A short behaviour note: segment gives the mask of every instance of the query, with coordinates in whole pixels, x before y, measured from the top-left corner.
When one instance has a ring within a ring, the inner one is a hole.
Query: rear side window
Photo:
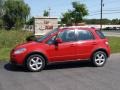
[[[97,35],[102,39],[105,39],[105,37],[103,33],[99,30],[96,30]]]
[[[76,30],[77,34],[77,40],[93,40],[94,38],[93,34],[89,31],[87,30]]]

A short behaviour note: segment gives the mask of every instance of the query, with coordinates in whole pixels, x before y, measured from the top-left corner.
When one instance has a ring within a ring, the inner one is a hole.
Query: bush
[[[33,35],[29,36],[26,38],[26,41],[36,41],[38,39]]]
[[[30,35],[32,35],[32,33],[30,32],[18,30],[7,31],[5,30],[1,30],[0,33],[0,47],[8,47],[6,48],[11,47],[17,46],[15,45],[26,41],[26,38]]]

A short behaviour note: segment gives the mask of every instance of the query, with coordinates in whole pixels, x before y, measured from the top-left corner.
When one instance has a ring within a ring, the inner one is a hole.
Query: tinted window
[[[93,34],[89,31],[85,30],[76,30],[77,32],[77,40],[90,40],[94,39],[94,38]]]
[[[105,37],[103,33],[99,30],[96,30],[97,35],[102,39],[106,38]]]
[[[50,38],[47,42],[47,44],[53,44],[55,40],[56,36],[54,36]]]
[[[74,30],[66,30],[64,31],[60,33],[59,32],[58,38],[60,38],[64,41],[62,42],[65,42],[75,41],[75,34]]]

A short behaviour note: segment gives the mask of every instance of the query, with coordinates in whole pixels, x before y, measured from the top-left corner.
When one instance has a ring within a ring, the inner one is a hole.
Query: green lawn
[[[17,31],[13,30],[15,31],[10,31],[0,30],[0,60],[9,60],[9,56],[10,50],[16,46],[18,44],[25,42],[26,38],[27,37],[33,34],[31,32],[16,30]],[[111,52],[114,53],[120,53],[120,37],[108,37],[111,48]]]
[[[26,38],[27,37],[33,34],[30,32],[18,30],[14,30],[10,31],[0,30],[0,60],[9,60],[9,54],[11,49],[13,48],[18,44],[25,42]]]
[[[109,42],[111,49],[111,53],[120,53],[120,37],[108,37]]]

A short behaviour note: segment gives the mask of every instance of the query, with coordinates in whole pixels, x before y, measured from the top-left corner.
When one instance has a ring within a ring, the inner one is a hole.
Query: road
[[[120,90],[120,54],[112,54],[108,61],[104,67],[98,67],[100,68],[93,67],[87,62],[73,63],[65,64],[61,64],[51,65],[41,72],[37,72],[35,73],[31,72],[27,72],[24,68],[17,67],[15,68],[6,62],[1,62],[0,65],[0,90]]]
[[[120,31],[103,31],[104,35],[107,36],[111,36],[120,37]]]

